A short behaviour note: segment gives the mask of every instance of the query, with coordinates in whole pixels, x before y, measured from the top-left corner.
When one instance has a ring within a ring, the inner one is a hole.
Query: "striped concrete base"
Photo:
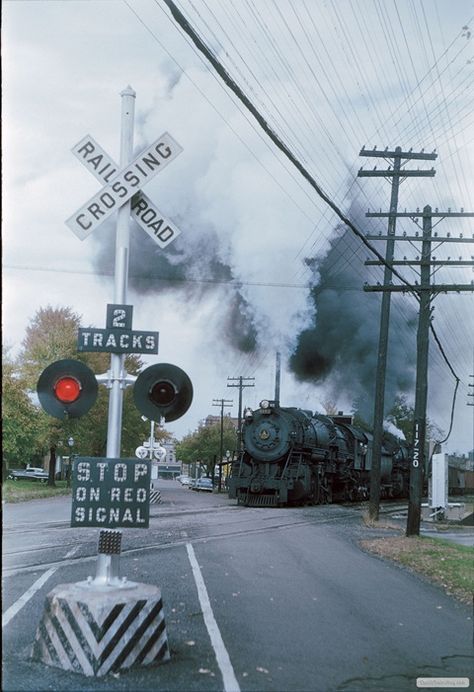
[[[161,494],[159,490],[150,490],[150,503],[162,503],[162,501]]]
[[[133,667],[161,663],[170,660],[160,589],[152,585],[140,584],[134,590],[109,587],[96,591],[84,586],[80,583],[59,585],[48,594],[42,619],[38,627],[31,657],[48,665],[90,676],[102,676],[110,672],[124,671]]]

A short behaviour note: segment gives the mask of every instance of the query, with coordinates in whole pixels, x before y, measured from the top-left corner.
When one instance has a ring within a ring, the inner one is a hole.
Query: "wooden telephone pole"
[[[235,382],[235,384],[229,383],[228,382],[227,387],[238,387],[239,389],[238,419],[238,429],[237,434],[238,448],[239,452],[241,448],[241,437],[242,415],[242,392],[243,388],[248,387],[254,387],[253,381],[256,379],[253,377],[246,377],[240,376],[238,377],[229,377],[227,378],[229,382]],[[250,382],[247,385],[246,382]]]
[[[474,213],[433,211],[428,204],[422,211],[397,213],[396,217],[408,217],[418,225],[418,219],[422,218],[422,237],[417,231],[414,236],[405,235],[397,237],[397,241],[421,242],[421,256],[414,260],[392,260],[391,265],[419,267],[420,281],[414,284],[364,286],[365,291],[402,292],[413,292],[417,297],[420,304],[417,337],[417,359],[415,409],[413,436],[413,450],[410,469],[410,490],[406,536],[419,535],[421,515],[422,480],[425,467],[426,412],[428,377],[429,327],[430,329],[432,296],[441,293],[468,291],[474,291],[474,284],[431,284],[431,268],[445,266],[474,266],[474,261],[465,261],[437,260],[431,256],[432,243],[436,242],[437,247],[447,242],[464,243],[474,243],[474,238],[452,237],[449,233],[444,237],[432,234],[433,218],[443,219],[457,217],[473,217]],[[388,217],[390,213],[369,213],[367,217]],[[381,265],[380,260],[366,261],[366,265]],[[375,239],[381,236],[366,236]]]
[[[219,473],[218,492],[221,492],[222,482],[222,462],[224,453],[223,452],[223,429],[224,411],[224,407],[233,407],[233,401],[222,398],[220,399],[213,399],[213,406],[218,406],[221,408],[220,419],[220,448],[219,469]]]
[[[386,248],[384,278],[384,286],[389,286],[392,279],[392,272],[390,266],[393,261],[395,242],[396,221],[397,215],[399,186],[407,177],[435,176],[435,170],[408,170],[402,167],[404,163],[413,159],[420,160],[435,160],[437,156],[436,152],[431,153],[404,151],[398,145],[393,152],[387,148],[383,151],[375,149],[369,150],[362,148],[359,155],[370,157],[382,158],[388,161],[393,160],[393,167],[387,169],[359,170],[358,177],[383,177],[392,181],[391,196]],[[384,414],[385,386],[389,333],[390,307],[391,297],[390,292],[384,292],[382,298],[375,388],[373,426],[373,440],[369,508],[369,515],[371,519],[378,520],[379,516],[381,469],[381,455]]]

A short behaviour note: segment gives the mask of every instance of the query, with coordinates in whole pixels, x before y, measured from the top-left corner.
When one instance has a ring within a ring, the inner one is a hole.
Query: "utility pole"
[[[472,448],[471,452],[468,456],[470,457],[470,469],[474,471],[474,408],[473,411],[473,433]],[[470,378],[473,378],[473,383],[468,383],[468,387],[474,387],[474,351],[473,353],[473,374],[469,375]],[[474,406],[474,399],[472,403],[468,401],[467,406]],[[468,392],[468,397],[474,397],[474,390],[473,393]]]
[[[412,285],[401,284],[393,285],[364,286],[365,291],[400,292],[414,292],[420,304],[417,338],[417,363],[415,409],[413,436],[413,450],[410,469],[410,488],[406,536],[419,535],[421,514],[422,474],[425,469],[426,405],[427,401],[429,332],[431,317],[431,296],[441,293],[467,291],[474,291],[474,284],[431,284],[431,268],[435,267],[433,273],[442,266],[474,266],[474,262],[466,261],[436,260],[431,254],[433,241],[437,247],[447,242],[466,243],[474,243],[474,238],[451,237],[449,232],[445,238],[432,234],[432,218],[441,219],[455,217],[473,217],[474,213],[433,211],[428,204],[422,211],[397,213],[396,217],[408,217],[418,225],[417,219],[422,218],[422,237],[417,231],[414,236],[405,235],[397,237],[397,241],[422,242],[421,257],[414,260],[392,260],[391,265],[419,267],[420,282]],[[368,213],[368,217],[387,217],[390,213]],[[380,265],[381,261],[369,260],[366,265]],[[372,239],[381,237],[367,235]]]
[[[233,401],[222,398],[223,399],[213,399],[213,406],[220,406],[221,410],[220,419],[220,448],[219,471],[219,475],[218,492],[221,493],[222,477],[222,470],[223,448],[223,429],[224,407],[229,407],[233,406]]]
[[[237,433],[238,451],[242,450],[241,449],[241,437],[242,415],[242,392],[243,388],[248,387],[254,387],[254,384],[245,384],[245,382],[252,382],[256,379],[253,377],[246,377],[241,376],[237,377],[227,377],[228,381],[237,383],[233,384],[227,384],[227,387],[239,387],[239,396],[238,419],[238,428]]]
[[[391,297],[390,292],[383,292],[380,316],[380,325],[375,386],[373,425],[373,438],[369,509],[369,515],[372,520],[378,520],[379,516],[381,469],[381,455],[384,414],[385,386],[389,333],[390,307]],[[376,149],[367,151],[364,146],[360,152],[361,156],[382,158],[389,161],[393,158],[393,167],[386,170],[359,170],[358,177],[382,177],[391,179],[391,195],[385,259],[386,263],[384,271],[384,286],[388,286],[392,279],[392,273],[390,265],[393,260],[395,243],[396,217],[398,206],[398,196],[400,183],[408,177],[435,176],[435,170],[409,170],[402,168],[402,163],[412,159],[425,160],[435,160],[437,156],[436,152],[431,153],[403,151],[399,145],[394,151],[381,151]]]

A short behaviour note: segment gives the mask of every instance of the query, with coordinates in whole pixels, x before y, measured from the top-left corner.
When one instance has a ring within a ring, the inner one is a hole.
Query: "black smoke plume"
[[[381,293],[368,293],[363,291],[364,282],[371,284],[383,281],[383,266],[370,274],[364,264],[368,251],[348,229],[339,227],[327,255],[322,259],[307,259],[307,264],[313,269],[313,283],[311,294],[314,312],[311,322],[299,335],[290,360],[290,367],[299,380],[325,385],[335,403],[342,397],[348,400],[362,417],[368,422],[372,421],[379,333]],[[385,397],[385,414],[392,407],[396,396],[413,388],[415,355],[416,309],[408,299],[392,294],[391,315]],[[364,217],[353,208],[351,212],[352,217],[358,217],[357,226],[363,227]],[[402,315],[397,307],[403,307]]]

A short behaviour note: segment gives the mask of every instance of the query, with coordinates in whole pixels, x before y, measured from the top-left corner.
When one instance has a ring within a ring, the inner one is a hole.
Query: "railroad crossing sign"
[[[123,305],[107,304],[107,310],[106,329],[88,328],[79,328],[77,348],[79,352],[139,353],[158,354],[158,332],[135,331],[131,329],[133,305]]]
[[[141,187],[149,181],[181,153],[184,149],[166,132],[132,161],[121,170],[113,160],[95,141],[91,136],[87,135],[73,147],[72,152],[105,186],[66,221],[66,225],[76,234],[79,239],[83,240],[115,211],[132,197],[131,210],[134,218],[162,249],[180,234],[180,230],[158,210],[147,196],[141,191]]]

